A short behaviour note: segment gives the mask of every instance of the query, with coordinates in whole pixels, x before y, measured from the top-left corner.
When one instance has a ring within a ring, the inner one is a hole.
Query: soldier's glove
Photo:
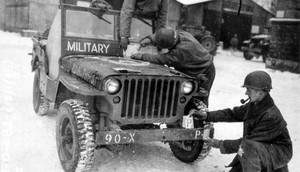
[[[132,59],[141,60],[142,60],[142,58],[143,54],[141,53],[135,53],[137,54],[133,54],[131,57]]]
[[[90,6],[90,7],[99,8],[101,10],[107,12],[105,11],[111,10],[113,9],[111,5],[107,2],[104,0],[92,0]]]
[[[124,50],[128,50],[127,49],[129,43],[129,39],[126,37],[122,37],[120,41],[120,46],[118,46]]]
[[[203,121],[207,119],[207,112],[203,110],[199,109],[201,110],[194,110],[193,116],[197,117],[198,119]]]
[[[144,38],[141,40],[140,40],[139,44],[140,42],[140,47],[145,47],[152,44],[152,39],[151,41],[150,37],[146,37]]]
[[[208,146],[210,146],[216,148],[220,148],[222,140],[221,142],[221,140],[213,139],[205,139],[204,142],[206,142]]]

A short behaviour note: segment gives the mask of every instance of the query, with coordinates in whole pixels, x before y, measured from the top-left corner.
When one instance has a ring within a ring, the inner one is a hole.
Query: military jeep
[[[65,171],[85,171],[91,168],[94,157],[94,153],[96,149],[106,148],[110,150],[117,149],[122,145],[135,143],[159,141],[169,144],[172,152],[179,160],[189,163],[205,157],[209,149],[203,142],[204,137],[213,137],[213,125],[193,118],[190,122],[194,125],[183,125],[183,117],[190,117],[189,112],[206,95],[198,93],[198,83],[196,79],[166,66],[157,65],[129,58],[130,54],[119,48],[119,25],[120,11],[108,10],[103,12],[101,9],[67,4],[62,3],[59,7],[57,14],[46,37],[33,37],[32,69],[35,73],[33,87],[33,106],[36,113],[40,115],[49,115],[51,111],[57,113],[56,134],[57,149],[61,164]],[[135,18],[132,23],[131,51],[153,51],[156,49],[134,49],[140,39],[152,33],[153,29],[150,19]]]
[[[259,56],[262,56],[262,59],[264,63],[269,55],[270,39],[270,35],[266,34],[259,34],[261,35],[256,35],[250,38],[252,39],[243,41],[241,49],[242,49],[244,57],[247,60],[252,60],[253,58],[254,57],[259,58]]]

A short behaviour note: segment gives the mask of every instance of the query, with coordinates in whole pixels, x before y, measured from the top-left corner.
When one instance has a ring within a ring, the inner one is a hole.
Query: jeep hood
[[[191,78],[191,77],[185,74],[165,66],[154,64],[144,61],[135,60],[127,58],[108,57],[90,56],[69,56],[63,58],[61,62],[61,66],[65,71],[70,72],[81,77],[82,73],[91,75],[95,75],[101,80],[108,76],[117,75],[142,75],[163,76],[167,76]]]

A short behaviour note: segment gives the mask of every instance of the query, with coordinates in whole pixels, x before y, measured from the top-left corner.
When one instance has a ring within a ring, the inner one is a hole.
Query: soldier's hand
[[[209,146],[216,148],[220,148],[221,142],[220,140],[214,139],[207,139],[203,141],[206,142],[208,145]]]
[[[145,37],[147,38],[143,38],[139,43],[140,43],[140,47],[145,47],[152,44],[150,43],[152,42],[149,37]]]
[[[207,119],[207,112],[203,110],[195,110],[193,114],[193,116],[197,117],[199,120],[203,120],[202,121]]]
[[[141,53],[135,53],[137,54],[133,54],[131,57],[132,59],[141,60],[142,60],[142,58],[143,54]]]
[[[122,37],[120,41],[120,48],[124,49],[122,50],[127,50],[128,45],[129,43],[129,39],[126,37]]]

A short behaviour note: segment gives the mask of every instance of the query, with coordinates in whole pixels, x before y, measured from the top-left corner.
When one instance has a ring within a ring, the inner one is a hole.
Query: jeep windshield
[[[108,40],[115,40],[114,31],[114,16],[112,15],[107,15],[105,14],[100,18],[93,14],[89,12],[83,11],[79,11],[67,10],[66,13],[66,36],[76,37],[87,38],[103,39]]]
[[[115,14],[115,15],[107,13],[108,14],[104,14],[100,17],[88,11],[84,11],[66,10],[66,35],[64,36],[71,37],[88,38],[94,39],[113,40],[117,40],[118,30],[118,20],[119,16]],[[147,23],[151,23],[151,21],[146,21],[146,23],[140,20],[134,18],[132,21],[131,32],[131,42],[137,42],[148,35],[152,34],[152,28]]]

